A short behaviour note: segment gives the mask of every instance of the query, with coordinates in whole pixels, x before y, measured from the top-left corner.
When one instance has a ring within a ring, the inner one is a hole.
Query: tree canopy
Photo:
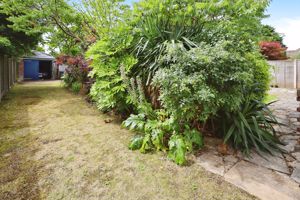
[[[39,42],[47,43],[50,49],[54,51],[56,50],[68,53],[78,53],[81,49],[86,50],[88,41],[83,33],[83,28],[82,24],[83,20],[79,12],[76,10],[64,0],[13,0],[15,1],[7,0],[2,0],[0,7],[0,13],[2,14],[1,23],[5,28],[7,30],[2,29],[1,37],[5,37],[3,32],[9,33],[6,31],[14,32],[15,34],[20,33],[24,34],[20,38],[28,41],[29,39],[35,40],[35,43],[30,43],[32,49]],[[10,40],[6,37],[1,39],[1,44],[8,46],[8,39],[13,49],[17,49],[19,44],[23,44],[16,40]],[[24,48],[29,47],[26,42],[24,44]]]
[[[6,54],[16,56],[21,55],[33,48],[37,45],[41,38],[41,34],[40,33],[36,33],[29,35],[24,32],[20,30],[16,31],[11,27],[13,24],[12,22],[8,20],[9,17],[10,16],[0,12],[0,53],[2,54]]]

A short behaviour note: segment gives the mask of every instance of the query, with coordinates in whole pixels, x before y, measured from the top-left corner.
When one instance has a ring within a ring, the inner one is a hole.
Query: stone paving
[[[264,200],[300,200],[300,132],[297,132],[297,126],[300,127],[300,122],[296,121],[300,114],[296,110],[300,103],[296,101],[296,90],[273,88],[270,93],[278,98],[278,101],[270,105],[279,122],[287,126],[275,127],[279,138],[283,143],[282,147],[287,153],[278,153],[274,156],[266,155],[263,157],[253,152],[250,158],[245,158],[239,152],[229,151],[227,155],[222,155],[218,149],[222,141],[214,138],[206,138],[206,145],[197,160],[197,163],[209,171],[219,175],[223,176],[225,180]]]

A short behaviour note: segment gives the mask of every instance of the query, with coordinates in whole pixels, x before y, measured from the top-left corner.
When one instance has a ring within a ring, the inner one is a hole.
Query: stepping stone
[[[279,118],[277,120],[278,122],[287,126],[289,125],[289,120],[286,118],[283,119]],[[283,126],[282,125],[282,127],[283,127]]]
[[[225,171],[224,163],[223,162],[223,158],[220,156],[216,155],[212,152],[205,152],[205,153],[199,156],[197,160],[198,161],[197,163],[201,166],[208,171],[213,172],[211,173],[217,174],[223,176]]]
[[[281,135],[283,136],[279,137],[280,141],[284,142],[284,143],[288,144],[290,140],[298,140],[300,137],[300,135]]]
[[[295,140],[288,140],[290,141],[285,141],[283,142],[287,145],[279,145],[279,147],[280,147],[289,153],[294,151],[295,150],[295,146],[296,146],[298,142]]]
[[[296,132],[292,129],[288,127],[284,126],[274,126],[275,131],[281,135],[289,135],[294,133]]]
[[[258,154],[254,152],[250,156],[252,157],[247,158],[247,157],[243,159],[257,165],[263,167],[278,171],[283,173],[288,174],[290,173],[288,169],[287,165],[283,157],[280,153],[278,153],[274,156],[273,156],[269,154],[264,154],[265,159]]]
[[[300,162],[298,162],[295,166],[295,167],[291,176],[292,179],[296,181],[296,182],[300,184]],[[299,189],[300,191],[300,188]]]
[[[225,180],[243,189],[253,195],[263,200],[293,200],[300,199],[300,189],[298,184],[289,178],[289,176],[276,172],[266,168],[255,165],[245,161],[240,161],[232,168],[225,174]]]
[[[299,161],[300,163],[300,152],[295,152],[297,153],[292,153],[292,156],[296,158],[295,159]]]
[[[228,156],[224,156],[223,159],[225,169],[225,173],[226,172],[232,168],[239,160],[238,158],[232,155],[226,155]]]
[[[300,113],[298,112],[294,112],[289,114],[289,118],[300,118]]]
[[[284,159],[285,157],[286,162],[294,162],[296,159],[292,156],[288,154],[284,154]]]
[[[296,152],[300,152],[300,144],[297,144],[295,147],[294,151]]]

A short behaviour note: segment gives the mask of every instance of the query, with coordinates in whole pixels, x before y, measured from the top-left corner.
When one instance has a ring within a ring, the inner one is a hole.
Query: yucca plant
[[[179,2],[168,3],[164,2],[164,10],[162,10],[157,7],[152,8],[151,12],[147,13],[140,17],[136,25],[135,34],[137,39],[132,43],[134,44],[133,51],[139,59],[139,63],[132,69],[135,75],[141,75],[148,85],[151,81],[151,79],[155,72],[161,67],[159,63],[160,58],[164,55],[167,47],[167,44],[172,42],[177,43],[183,43],[186,48],[190,48],[195,47],[195,43],[192,42],[193,40],[200,41],[201,34],[203,27],[203,23],[196,20],[201,17],[192,9],[188,11],[186,7],[186,2]],[[180,10],[185,10],[184,13],[178,11]]]
[[[240,106],[239,110],[232,112],[224,112],[221,119],[222,123],[223,135],[224,139],[224,143],[228,143],[232,145],[235,149],[240,149],[247,157],[250,153],[250,151],[253,147],[260,155],[263,152],[267,152],[271,154],[282,149],[277,144],[281,144],[276,136],[276,132],[273,126],[276,125],[281,125],[276,119],[268,107],[269,104],[265,104],[259,101],[252,101],[248,100]]]

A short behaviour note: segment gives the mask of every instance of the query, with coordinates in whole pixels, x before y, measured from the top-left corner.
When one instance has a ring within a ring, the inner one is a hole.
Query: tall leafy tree
[[[262,28],[262,36],[261,41],[275,42],[279,42],[280,43],[282,47],[286,47],[287,46],[283,43],[283,39],[284,35],[277,32],[276,32],[275,28],[269,25],[264,25]]]
[[[8,20],[10,16],[0,12],[0,54],[5,54],[13,56],[18,56],[23,54],[36,46],[41,38],[41,34],[39,33],[25,34],[27,33],[21,30],[15,30],[11,27],[13,24],[12,22]]]
[[[22,32],[30,36],[43,35],[41,39],[46,39],[46,40],[52,48],[60,51],[72,51],[69,49],[79,49],[83,52],[86,50],[90,42],[84,33],[82,27],[83,21],[79,12],[76,10],[64,0],[13,0],[15,1],[7,0],[3,0],[0,5],[2,13],[6,14],[8,17],[7,19],[10,23],[9,27],[15,31]],[[55,42],[58,48],[53,48]]]
[[[120,25],[129,21],[130,13],[130,9],[128,5],[124,4],[124,0],[82,0],[78,7],[81,12],[85,26],[84,27],[91,37],[92,36],[98,40],[108,36],[108,35],[113,33],[115,29],[119,27]]]

